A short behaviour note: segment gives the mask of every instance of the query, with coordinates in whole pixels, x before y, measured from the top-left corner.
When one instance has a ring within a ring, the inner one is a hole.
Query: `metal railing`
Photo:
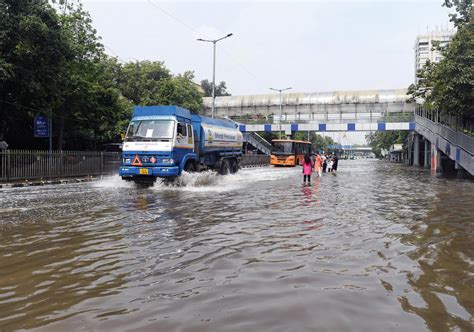
[[[453,130],[456,132],[459,132],[465,135],[470,137],[474,137],[474,122],[468,119],[464,119],[458,116],[453,116],[441,111],[430,111],[426,110],[421,107],[418,107],[415,112],[419,117],[425,118],[431,120],[432,122],[440,124]]]
[[[5,182],[19,180],[26,180],[80,176],[99,175],[116,173],[121,162],[121,154],[118,152],[100,152],[78,151],[52,151],[18,150],[0,150],[0,182]]]
[[[419,107],[416,111],[416,121],[428,128],[433,132],[438,134],[447,140],[463,149],[472,155],[474,155],[474,123],[467,120],[445,114],[442,112],[429,112]]]
[[[277,117],[273,117],[274,120],[262,118],[257,121],[251,118],[240,117],[238,123],[247,125],[262,124],[274,124],[272,125],[298,123],[296,124],[319,123],[341,124],[354,123],[402,123],[414,121],[414,112],[389,112],[385,113],[353,113],[331,114],[324,114],[318,113],[313,116],[306,114],[301,114],[301,118],[297,115],[284,114],[282,118]]]
[[[243,134],[244,142],[248,142],[249,143],[262,152],[268,156],[271,152],[271,144],[258,134],[254,132],[246,132],[244,133]]]
[[[417,115],[416,118],[416,122],[426,128],[434,134],[437,134],[448,141],[452,144],[457,146],[461,148],[470,154],[474,156],[474,137],[471,137],[460,132],[458,132],[440,123],[437,123],[427,118]]]

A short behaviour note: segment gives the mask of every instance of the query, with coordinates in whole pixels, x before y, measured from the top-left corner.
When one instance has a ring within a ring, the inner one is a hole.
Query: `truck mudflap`
[[[119,175],[124,178],[135,177],[175,177],[180,175],[180,168],[177,166],[148,167],[122,166],[121,166],[119,170]]]

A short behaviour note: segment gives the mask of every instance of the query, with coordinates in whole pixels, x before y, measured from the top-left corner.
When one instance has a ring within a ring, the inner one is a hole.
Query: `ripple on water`
[[[376,161],[341,161],[338,176],[326,174],[321,178],[313,178],[310,186],[302,184],[301,168],[276,168],[244,169],[235,174],[221,177],[212,172],[184,174],[173,183],[159,181],[151,188],[139,188],[117,176],[105,177],[96,182],[0,191],[0,329],[9,330],[39,328],[45,331],[71,329],[106,330],[110,329],[277,331],[322,329],[333,330],[469,330],[473,325],[474,295],[472,284],[474,254],[472,248],[474,223],[472,210],[473,182],[432,178],[426,173]]]

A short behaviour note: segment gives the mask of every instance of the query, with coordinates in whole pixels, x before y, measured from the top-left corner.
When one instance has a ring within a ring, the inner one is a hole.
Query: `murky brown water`
[[[93,183],[0,190],[0,330],[37,329],[44,331],[80,330],[211,331],[422,331],[473,331],[474,321],[474,182],[432,177],[426,172],[376,161],[341,161],[338,176],[328,174],[308,187],[302,185],[301,169],[268,168],[244,170],[236,175],[218,177],[208,174],[193,175],[183,179],[184,187],[158,185],[150,189],[137,189],[121,182],[120,178],[110,178]]]

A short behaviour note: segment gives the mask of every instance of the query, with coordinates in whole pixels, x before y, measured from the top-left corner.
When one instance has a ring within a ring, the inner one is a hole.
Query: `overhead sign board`
[[[352,145],[347,145],[336,144],[332,145],[328,145],[328,148],[331,149],[344,149],[342,150],[348,149],[352,149]]]

